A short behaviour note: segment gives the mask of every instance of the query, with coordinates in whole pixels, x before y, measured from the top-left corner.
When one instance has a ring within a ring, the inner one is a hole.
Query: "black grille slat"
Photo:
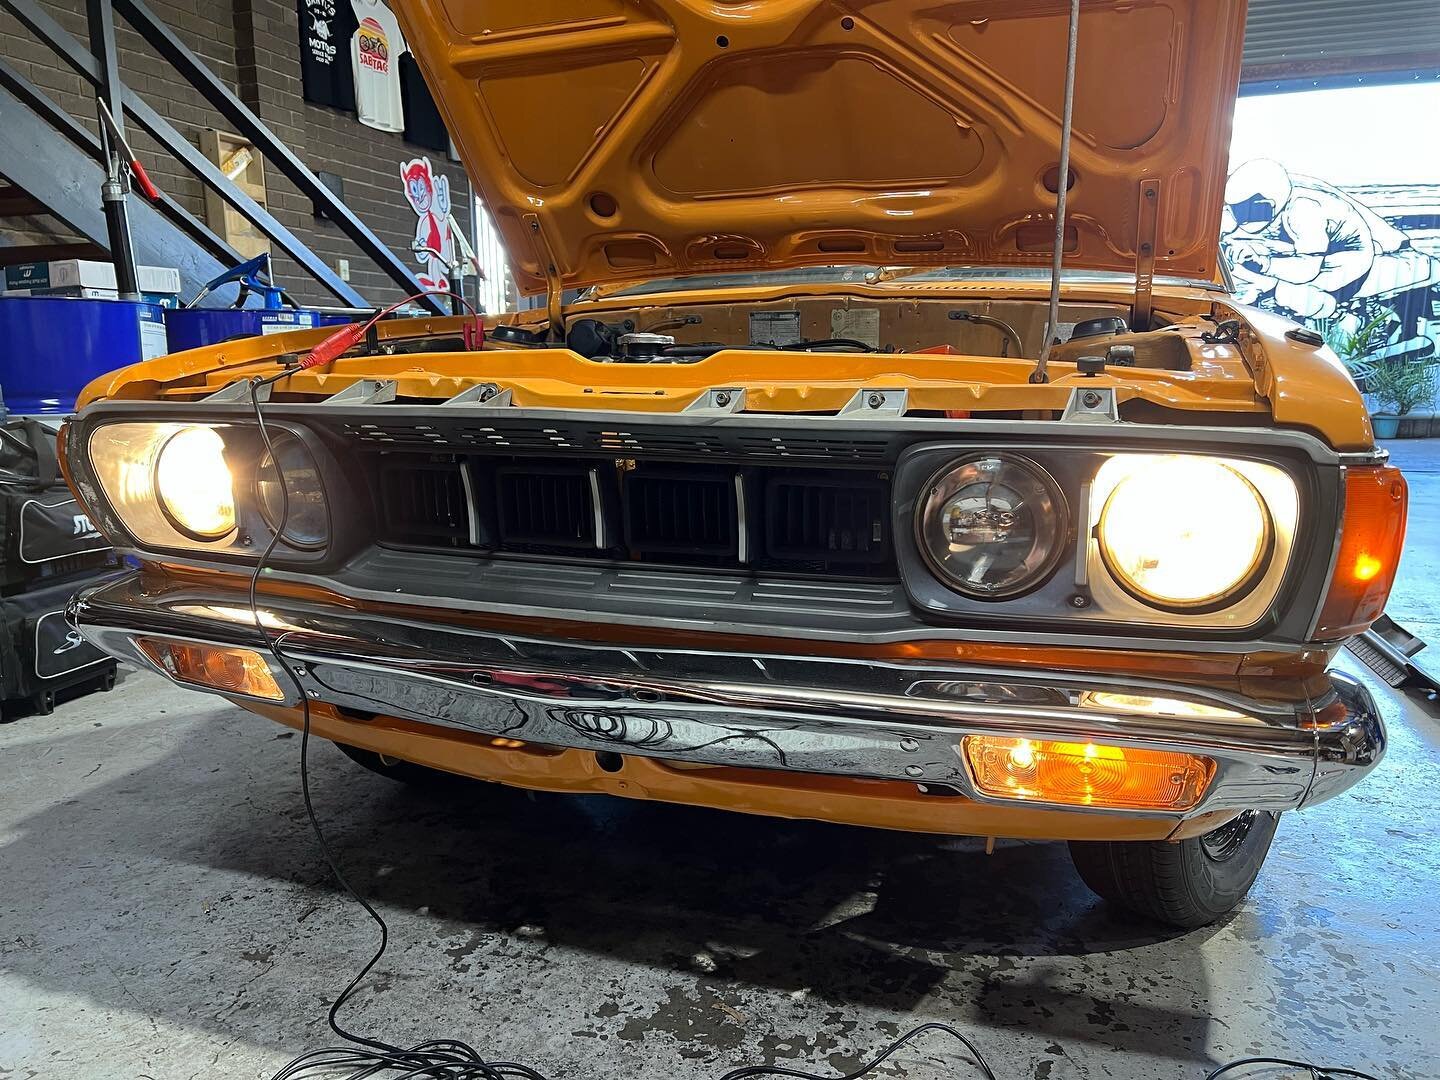
[[[656,462],[623,457],[576,461],[470,454],[441,462],[433,455],[392,449],[370,460],[380,460],[376,498],[381,502],[382,543],[403,546],[591,558],[647,564],[814,575],[893,576],[895,571],[889,523],[890,485],[888,474],[869,469]]]
[[[873,565],[886,562],[891,558],[888,526],[889,498],[888,486],[878,479],[808,477],[789,471],[766,478],[765,553],[772,560],[805,562],[825,567],[848,564]]]
[[[499,540],[501,546],[531,546],[586,549],[596,547],[594,500],[589,470],[580,468],[533,469],[519,467],[495,469],[495,487],[498,510]]]
[[[428,544],[469,545],[469,511],[459,464],[419,462],[405,465],[388,465],[381,470],[382,515],[387,535],[398,542]]]
[[[627,548],[640,555],[706,556],[732,563],[738,559],[738,509],[732,472],[726,470],[710,471],[686,470],[629,473],[622,486]]]
[[[514,418],[487,424],[456,420],[421,428],[403,420],[388,422],[378,419],[343,423],[339,429],[346,438],[365,447],[380,449],[451,449],[462,452],[566,454],[576,452],[595,452],[662,460],[724,458],[754,462],[812,461],[818,464],[832,463],[881,465],[896,453],[892,437],[848,433],[775,435],[699,430],[678,431],[605,429],[582,422],[525,422]]]

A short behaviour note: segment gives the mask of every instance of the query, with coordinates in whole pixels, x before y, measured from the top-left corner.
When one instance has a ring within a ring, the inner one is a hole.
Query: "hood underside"
[[[525,292],[699,272],[846,263],[937,265],[1044,264],[1052,249],[1069,4],[1059,0],[405,0],[395,6],[468,168],[505,240],[516,281]],[[1221,198],[1244,30],[1245,0],[1086,0],[1080,22],[1066,239],[1066,265],[1212,279],[1216,272]]]

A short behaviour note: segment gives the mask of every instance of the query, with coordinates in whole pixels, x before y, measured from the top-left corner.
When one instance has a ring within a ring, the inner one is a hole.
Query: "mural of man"
[[[1407,237],[1351,196],[1320,180],[1291,174],[1277,162],[1259,159],[1244,163],[1230,175],[1226,189],[1222,239],[1232,259],[1237,286],[1248,303],[1272,299],[1274,306],[1302,318],[1320,319],[1334,316],[1338,306],[1354,296],[1375,268],[1377,257],[1395,253],[1409,246]]]

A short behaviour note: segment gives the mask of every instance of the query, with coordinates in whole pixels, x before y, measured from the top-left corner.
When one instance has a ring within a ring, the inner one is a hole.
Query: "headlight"
[[[1107,493],[1098,519],[1097,540],[1104,564],[1119,584],[1132,594],[1156,606],[1175,609],[1202,608],[1235,598],[1256,581],[1267,564],[1273,541],[1273,525],[1264,498],[1235,464],[1222,459],[1177,455],[1119,455],[1108,460],[1096,476],[1095,489]]]
[[[270,431],[279,469],[266,451],[258,429],[249,424],[124,420],[97,425],[90,433],[83,461],[75,462],[78,487],[86,501],[101,501],[105,518],[129,536],[138,548],[154,550],[189,549],[214,554],[257,558],[272,533],[283,524],[283,540],[292,555],[326,550],[332,539],[330,504],[314,450],[303,435],[275,425]],[[279,479],[283,472],[289,498],[288,515]]]
[[[917,510],[916,528],[920,548],[935,571],[952,588],[976,598],[996,599],[1018,595],[1042,582],[1065,551],[1069,515],[1061,492],[1049,474],[1028,460],[1008,454],[983,454],[951,464],[928,484]]]
[[[163,444],[156,459],[154,486],[161,507],[174,525],[184,533],[199,540],[210,541],[221,539],[235,529],[236,519],[233,479],[225,458],[225,444],[218,432],[212,427],[191,426],[180,429]]]
[[[256,477],[256,500],[262,515],[272,531],[283,527],[283,541],[297,548],[312,549],[324,547],[329,536],[329,514],[324,490],[316,464],[300,439],[288,432],[271,436],[276,458],[279,463],[278,471],[269,451],[263,455]],[[281,476],[286,487],[281,487]]]

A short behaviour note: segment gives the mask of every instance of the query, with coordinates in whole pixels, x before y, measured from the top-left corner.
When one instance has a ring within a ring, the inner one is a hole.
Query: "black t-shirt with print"
[[[299,0],[299,26],[303,95],[307,101],[353,112],[356,107],[355,89],[350,52],[350,40],[359,28],[350,0]]]
[[[404,118],[404,138],[409,142],[432,150],[443,151],[448,150],[449,138],[441,116],[413,55],[407,51],[399,60],[399,70]]]

